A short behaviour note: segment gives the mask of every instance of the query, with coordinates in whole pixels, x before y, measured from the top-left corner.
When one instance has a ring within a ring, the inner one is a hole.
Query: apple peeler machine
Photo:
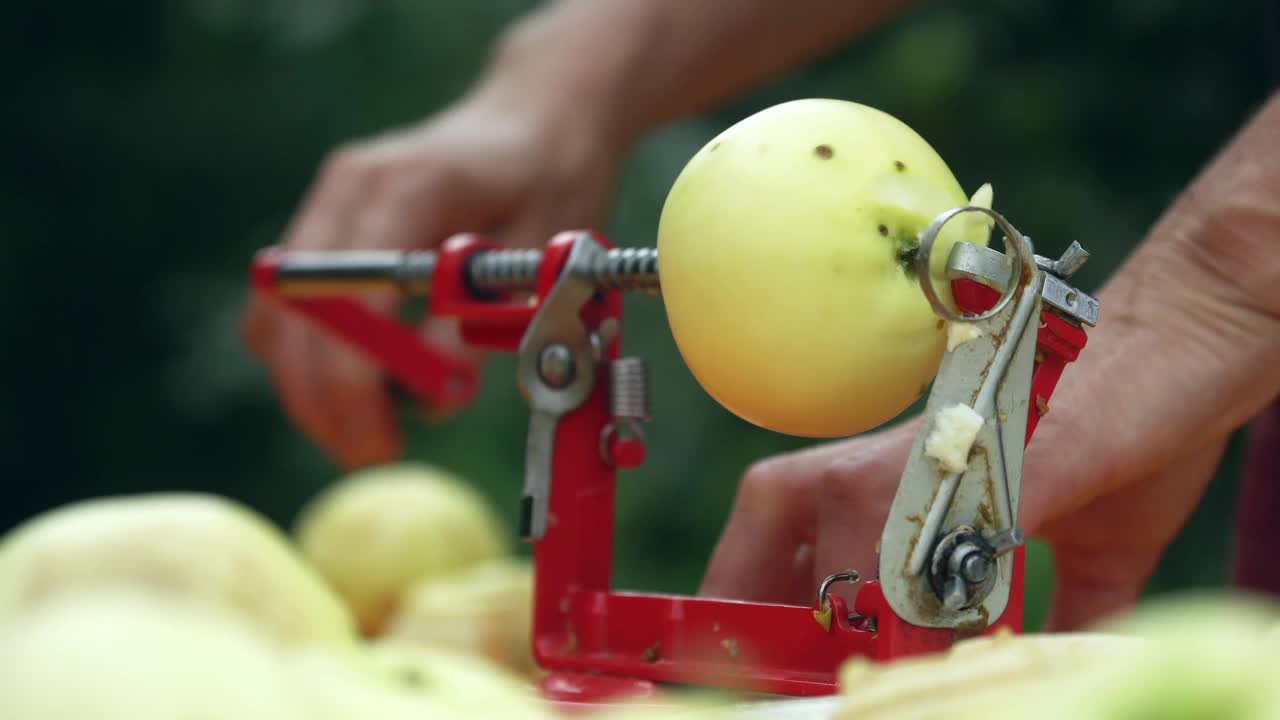
[[[545,697],[568,704],[650,694],[667,682],[793,696],[831,695],[838,690],[837,668],[853,655],[880,661],[945,649],[958,640],[1003,629],[1022,631],[1024,538],[1016,523],[1024,451],[1066,365],[1076,359],[1097,319],[1098,302],[1068,282],[1089,254],[1076,242],[1056,261],[1034,254],[1031,241],[993,210],[968,205],[943,212],[922,233],[917,265],[922,292],[938,315],[952,324],[948,343],[879,543],[879,561],[851,604],[828,590],[832,583],[858,581],[858,571],[838,568],[815,590],[811,606],[624,591],[611,586],[615,473],[644,463],[643,425],[651,419],[648,373],[643,358],[621,354],[623,292],[661,293],[656,249],[619,247],[591,231],[562,232],[536,251],[503,249],[481,235],[456,235],[434,251],[259,251],[252,264],[252,285],[374,358],[391,379],[437,408],[463,408],[478,387],[475,370],[443,350],[425,344],[412,329],[362,302],[371,293],[427,298],[429,314],[458,319],[464,340],[473,347],[516,354],[516,380],[530,411],[520,510],[522,539],[532,545],[534,574],[533,654],[546,673],[540,682]],[[957,313],[941,300],[928,272],[931,249],[943,225],[964,211],[984,213],[1003,232],[1005,252],[970,243],[955,243],[945,266]],[[939,417],[958,408],[975,421],[960,442],[960,463],[937,452],[948,441]]]

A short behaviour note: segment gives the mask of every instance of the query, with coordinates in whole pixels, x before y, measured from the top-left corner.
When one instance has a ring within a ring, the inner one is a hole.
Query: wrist
[[[1213,160],[1177,204],[1167,228],[1172,241],[1164,244],[1168,261],[1190,266],[1186,272],[1202,275],[1190,289],[1215,296],[1244,311],[1259,315],[1258,322],[1273,329],[1280,320],[1280,263],[1274,262],[1275,240],[1280,234],[1280,91],[1269,98],[1232,141]]]

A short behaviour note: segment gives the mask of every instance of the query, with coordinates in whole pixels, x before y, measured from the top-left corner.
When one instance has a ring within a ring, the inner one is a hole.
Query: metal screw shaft
[[[468,266],[468,277],[473,288],[483,291],[533,290],[542,254],[540,250],[493,250],[475,253]],[[657,249],[651,247],[639,248],[611,248],[588,271],[588,278],[602,290],[631,290],[645,292],[655,292],[659,290]]]

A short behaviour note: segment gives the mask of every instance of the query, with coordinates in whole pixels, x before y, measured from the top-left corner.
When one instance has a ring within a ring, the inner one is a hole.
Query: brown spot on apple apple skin
[[[708,148],[708,152],[714,152],[720,147],[721,143],[719,142],[715,142]]]
[[[834,155],[834,149],[829,145],[825,144],[821,144],[815,147],[814,152],[819,158],[826,160],[832,158]]]
[[[426,687],[427,684],[425,676],[415,668],[403,668],[400,673],[400,679],[405,687],[418,689]]]
[[[898,172],[905,172],[906,168],[905,163],[900,160],[895,160],[894,164],[895,168]]]
[[[942,330],[944,328],[945,322],[944,320],[940,318],[936,321],[935,325],[938,330]]]
[[[878,226],[878,233],[882,236],[888,237],[889,232],[889,228],[885,225],[882,224]]]

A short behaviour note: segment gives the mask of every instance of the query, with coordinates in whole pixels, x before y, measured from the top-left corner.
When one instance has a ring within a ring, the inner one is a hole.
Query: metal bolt
[[[574,378],[575,366],[572,351],[566,345],[557,343],[546,346],[540,353],[539,358],[538,370],[542,380],[552,387],[557,388],[563,388],[570,384]]]
[[[977,584],[984,582],[989,576],[991,571],[991,561],[986,557],[980,553],[972,553],[964,561],[961,567],[961,574],[965,580],[970,583]]]

